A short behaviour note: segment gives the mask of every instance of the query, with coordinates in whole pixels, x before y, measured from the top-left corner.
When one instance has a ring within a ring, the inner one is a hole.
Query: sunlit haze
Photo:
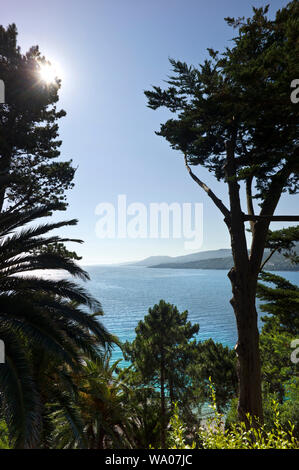
[[[39,65],[39,73],[41,80],[48,84],[54,83],[56,79],[62,79],[63,77],[62,71],[60,67],[56,64],[48,63],[44,63]]]

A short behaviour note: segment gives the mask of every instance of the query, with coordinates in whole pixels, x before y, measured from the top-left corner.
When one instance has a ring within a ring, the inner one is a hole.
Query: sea
[[[132,341],[135,336],[135,329],[138,323],[148,313],[148,309],[152,307],[162,299],[177,306],[180,311],[188,310],[188,319],[193,323],[198,323],[200,327],[197,337],[198,340],[203,341],[210,338],[232,348],[235,344],[237,339],[237,330],[233,310],[229,302],[231,295],[231,286],[225,270],[178,269],[152,268],[140,266],[113,266],[88,266],[84,268],[90,274],[90,280],[85,285],[89,292],[101,302],[104,313],[101,321],[108,330],[119,338],[121,342]],[[284,277],[293,283],[299,286],[299,272],[274,272],[276,274]],[[119,348],[115,347],[112,354],[112,361],[122,359],[120,366],[126,365]],[[262,325],[261,313],[258,308],[259,318],[259,329]]]

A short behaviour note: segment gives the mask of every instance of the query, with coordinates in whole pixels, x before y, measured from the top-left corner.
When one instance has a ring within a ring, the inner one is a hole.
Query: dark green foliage
[[[265,324],[265,330],[269,331],[270,328],[275,326],[279,332],[287,332],[295,337],[299,334],[299,317],[298,313],[299,295],[299,287],[293,284],[282,277],[264,272],[260,274],[260,279],[269,284],[259,284],[258,291],[258,295],[259,299],[265,302],[260,305],[260,310],[271,315],[262,318]],[[276,287],[270,287],[269,283],[270,283]]]
[[[129,367],[120,372],[120,376],[127,388],[125,402],[125,407],[130,417],[130,442],[133,448],[140,449],[147,449],[151,446],[155,447],[159,447],[161,442],[161,413],[160,394],[158,388],[155,388],[149,384],[145,384],[140,373]]]
[[[61,83],[57,80],[51,84],[46,84],[40,79],[39,72],[40,65],[46,63],[45,58],[41,56],[38,46],[32,47],[26,54],[22,54],[20,49],[17,45],[17,27],[13,24],[6,28],[0,27],[0,76],[5,84],[5,104],[0,106],[0,209],[5,201],[5,206],[18,208],[31,207],[35,204],[46,204],[60,201],[65,208],[65,191],[73,186],[74,169],[69,161],[58,161],[61,143],[58,132],[58,120],[66,115],[65,111],[57,109],[58,94]]]
[[[199,325],[196,324],[192,325],[187,320],[188,311],[180,313],[176,307],[161,300],[160,303],[149,309],[149,314],[145,316],[144,320],[139,322],[136,328],[136,338],[131,344],[127,342],[124,346],[125,357],[131,361],[134,367],[142,376],[145,381],[159,386],[160,380],[160,374],[161,360],[163,359],[166,372],[165,378],[169,389],[173,387],[174,398],[178,399],[179,390],[188,380],[184,373],[186,368],[196,351],[196,341],[190,341],[199,330]]]
[[[40,217],[48,214],[53,205],[33,210],[20,212],[5,212],[0,215],[0,337],[5,343],[5,364],[0,365],[1,415],[5,418],[11,441],[15,447],[28,448],[35,447],[41,444],[43,439],[45,396],[55,392],[56,399],[66,411],[66,399],[71,400],[65,386],[68,371],[79,371],[82,365],[81,361],[82,355],[95,360],[101,356],[104,349],[112,343],[114,338],[108,333],[95,316],[80,309],[80,304],[91,309],[98,314],[102,313],[100,304],[87,293],[84,288],[69,280],[50,280],[30,273],[35,270],[57,269],[66,271],[71,275],[83,280],[89,277],[67,254],[53,251],[45,254],[43,248],[62,241],[59,237],[45,237],[49,231],[58,226],[74,224],[74,221],[56,224],[47,224],[29,228],[24,227],[25,223],[33,222]],[[48,376],[50,363],[54,364]],[[57,380],[51,381],[55,375]],[[61,384],[62,375],[65,379]]]
[[[268,7],[254,8],[252,17],[247,19],[227,18],[227,23],[237,30],[231,46],[221,54],[211,49],[207,50],[211,56],[196,68],[178,60],[170,59],[173,75],[166,81],[168,88],[155,87],[145,93],[150,108],[166,107],[174,116],[162,124],[158,134],[166,139],[173,149],[180,151],[184,156],[185,166],[191,177],[208,195],[222,214],[231,239],[233,265],[229,273],[233,295],[231,301],[237,322],[238,338],[236,349],[238,360],[239,398],[238,412],[240,421],[248,422],[248,414],[263,421],[260,355],[256,308],[256,293],[258,274],[261,270],[269,227],[282,194],[287,191],[292,195],[299,191],[298,113],[299,108],[291,99],[291,83],[299,74],[298,62],[299,48],[298,38],[299,20],[299,3],[294,0],[277,12],[274,21],[268,18]],[[205,167],[219,180],[226,184],[229,204],[225,205],[209,187],[191,169],[192,165]],[[249,220],[252,236],[251,250],[248,254],[245,224]],[[244,199],[247,205],[246,212],[243,207]]]
[[[284,278],[267,272],[262,272],[259,279],[265,283],[259,283],[257,293],[258,297],[261,301],[260,310],[268,315],[262,317],[264,325],[260,337],[260,343],[262,362],[263,390],[265,403],[271,403],[273,397],[279,400],[281,413],[285,423],[289,417],[296,427],[295,433],[298,437],[299,421],[295,411],[298,404],[298,374],[298,364],[294,364],[291,360],[291,342],[299,337],[299,287],[293,284]],[[269,233],[269,243],[275,250],[285,251],[286,255],[292,251],[294,244],[298,239],[298,227],[290,227]]]
[[[287,387],[291,384],[293,379],[298,373],[298,365],[291,363],[291,341],[299,337],[299,317],[298,313],[299,295],[299,288],[283,278],[269,273],[262,273],[260,278],[268,284],[259,284],[258,291],[258,296],[260,300],[265,302],[260,305],[260,309],[269,315],[262,317],[264,324],[260,338],[260,343],[262,362],[262,366],[263,386],[265,394],[275,394],[276,398],[282,403],[285,399]],[[270,287],[269,283],[274,284],[275,287]]]
[[[238,28],[238,33],[233,40],[233,46],[222,54],[210,50],[210,59],[206,60],[198,69],[180,61],[170,60],[173,70],[173,76],[168,80],[169,88],[163,91],[160,87],[154,87],[153,91],[145,91],[149,107],[153,109],[164,106],[174,113],[175,117],[162,124],[158,134],[166,138],[174,149],[183,151],[191,165],[203,165],[215,173],[218,179],[225,179],[224,167],[226,156],[226,142],[233,137],[235,142],[235,151],[236,175],[239,179],[256,178],[257,197],[264,198],[272,178],[283,166],[287,166],[290,171],[284,185],[293,193],[298,187],[298,156],[295,151],[298,139],[298,107],[290,101],[290,83],[298,74],[298,2],[293,1],[285,8],[277,12],[276,20],[272,21],[267,18],[267,8],[255,9],[253,17],[244,22],[233,19],[228,20],[228,24]]]
[[[298,440],[299,438],[299,417],[298,413],[299,407],[299,378],[297,373],[297,376],[293,378],[293,380],[286,384],[285,395],[285,399],[280,407],[280,411],[281,421],[286,427],[289,422],[292,422],[295,426],[294,430],[294,434]]]
[[[266,284],[258,283],[257,294],[260,300],[264,302],[260,306],[260,310],[269,314],[271,316],[266,316],[262,318],[264,323],[263,332],[268,333],[274,330],[280,333],[286,333],[296,337],[299,333],[299,317],[298,313],[299,291],[299,287],[293,284],[284,278],[267,272],[260,272],[260,280],[266,282]],[[272,251],[284,252],[284,256],[296,256],[296,252],[292,251],[299,239],[298,225],[295,227],[290,227],[279,230],[273,232],[269,231],[267,245]],[[292,262],[296,263],[295,258]]]
[[[299,262],[299,258],[297,254],[298,245],[299,239],[299,226],[294,226],[292,227],[288,227],[280,230],[274,231],[269,230],[266,244],[266,248],[270,249],[270,254],[266,258],[262,266],[262,270],[266,264],[266,261],[272,258],[275,253],[282,253],[285,258],[294,266]]]
[[[192,325],[187,321],[188,311],[180,313],[176,307],[162,300],[157,305],[149,309],[149,314],[136,326],[136,339],[131,343],[125,342],[124,351],[125,358],[131,361],[134,369],[139,375],[141,381],[139,385],[155,387],[159,390],[161,403],[161,431],[165,430],[169,417],[169,412],[173,407],[174,402],[177,401],[182,404],[182,410],[192,418],[192,408],[198,401],[198,392],[192,380],[192,376],[188,374],[188,368],[196,358],[197,350],[197,343],[193,338],[200,328],[197,324]],[[163,448],[163,435],[160,442]]]
[[[276,400],[277,406],[277,410],[279,414],[279,421],[284,430],[290,430],[290,422],[294,427],[293,435],[298,441],[299,435],[299,421],[298,417],[299,401],[299,388],[298,377],[296,377],[292,383],[286,384],[285,393],[285,400],[281,403],[277,403],[277,394],[273,393],[264,393],[263,401],[264,405],[264,423],[265,430],[270,431],[275,424],[275,416],[273,416],[273,400]],[[230,407],[226,415],[225,424],[225,428],[228,430],[238,423],[237,408],[237,399],[233,399],[230,403]]]
[[[159,372],[162,355],[164,357],[165,365],[167,369],[167,383],[171,382],[173,373],[179,382],[187,379],[178,375],[184,371],[189,360],[187,355],[195,351],[194,346],[196,341],[190,342],[199,329],[199,324],[192,325],[187,321],[188,311],[180,313],[176,307],[161,300],[160,303],[149,309],[149,314],[143,318],[145,320],[139,322],[136,328],[136,338],[131,344],[127,342],[124,346],[125,357],[131,361],[136,369],[141,373],[144,379],[155,384],[159,384]]]
[[[61,410],[52,414],[53,423],[54,425],[52,446],[56,448],[85,448],[89,449],[118,448],[127,448],[132,446],[133,436],[130,426],[132,418],[128,406],[130,391],[123,379],[121,374],[117,374],[118,362],[111,365],[109,353],[95,361],[87,361],[80,371],[73,376],[73,380],[76,385],[77,394],[72,403],[77,413],[80,424],[77,428],[78,432],[74,433],[73,424]]]
[[[96,318],[103,313],[100,304],[72,280],[50,280],[31,272],[36,270],[59,269],[83,281],[89,277],[74,261],[79,257],[65,248],[64,242],[77,241],[48,235],[51,230],[74,225],[76,220],[46,224],[35,227],[26,225],[65,207],[65,191],[71,187],[74,172],[70,162],[58,162],[60,144],[57,122],[66,112],[57,110],[59,82],[47,85],[38,79],[39,63],[45,62],[36,46],[23,56],[17,46],[15,25],[6,28],[0,27],[0,76],[6,83],[6,103],[0,110],[0,283],[0,337],[6,345],[6,363],[0,366],[0,447],[125,448],[165,447],[167,427],[176,401],[187,425],[186,434],[191,438],[198,420],[198,410],[208,397],[209,377],[213,380],[215,412],[224,410],[228,402],[233,400],[228,422],[231,426],[235,419],[237,383],[234,351],[210,340],[198,344],[193,338],[200,328],[187,321],[188,314],[163,301],[153,307],[136,328],[136,340],[124,345],[124,354],[132,363],[131,368],[119,372],[118,363],[109,366],[110,356],[102,356],[115,340]],[[232,283],[239,295],[243,288],[246,295],[237,299],[244,309],[247,292],[244,286],[254,285],[247,272],[257,274],[261,268],[264,247],[286,254],[296,263],[298,256],[292,251],[298,239],[298,226],[269,233],[266,221],[252,223],[253,249],[250,254],[241,239],[244,231],[243,214],[238,208],[239,188],[246,182],[248,211],[254,213],[253,198],[260,200],[263,215],[272,216],[282,191],[298,192],[298,108],[290,100],[290,81],[298,75],[298,1],[277,12],[275,22],[267,19],[268,8],[255,9],[251,20],[227,18],[227,23],[239,30],[232,47],[221,54],[209,48],[210,58],[197,69],[179,61],[171,60],[174,74],[169,80],[167,91],[157,87],[146,93],[151,109],[166,106],[175,116],[161,126],[159,134],[167,139],[173,148],[185,154],[187,164],[206,166],[218,179],[226,182],[231,196],[229,210],[214,198],[224,212],[232,238],[234,273]],[[272,397],[278,398],[283,423],[290,419],[295,423],[298,436],[298,387],[297,366],[290,362],[290,341],[299,334],[298,314],[299,288],[279,276],[262,273],[260,279],[269,284],[259,285],[258,292],[265,314],[261,340],[262,370],[266,428],[273,426]],[[221,422],[217,429],[213,427],[201,438],[205,446],[247,447],[256,441],[246,441],[245,426],[230,435],[226,443]],[[243,329],[255,322],[255,307],[245,310],[235,309],[236,317],[251,319]],[[254,402],[254,395],[258,396],[258,387],[250,389],[250,376],[242,391]],[[233,164],[228,175],[228,151],[232,147]],[[243,362],[246,370],[259,369],[254,362]],[[254,343],[252,335],[240,338],[244,349],[248,339]],[[249,350],[246,357],[258,357]]]
[[[279,252],[291,251],[292,249],[296,247],[296,242],[299,242],[299,226],[291,226],[293,227],[282,228],[284,229],[273,231],[269,231],[267,240],[266,244],[266,248],[269,248],[271,251],[276,250]]]
[[[7,433],[11,446],[21,448],[50,447],[53,443],[53,414],[58,414],[70,423],[73,434],[82,446],[84,438],[83,427],[76,405],[77,386],[73,377],[82,369],[82,358],[97,361],[115,339],[105,329],[97,317],[102,314],[101,305],[81,286],[68,279],[53,279],[37,274],[37,270],[60,270],[83,281],[90,277],[73,261],[80,259],[75,253],[65,249],[64,242],[82,242],[48,234],[52,230],[77,224],[76,220],[33,225],[39,218],[50,216],[54,210],[64,210],[66,206],[65,192],[73,186],[74,169],[70,161],[59,161],[61,141],[59,137],[58,122],[66,113],[57,107],[60,79],[47,83],[40,78],[40,68],[47,63],[36,45],[23,55],[17,44],[17,30],[14,24],[6,28],[0,27],[0,76],[5,85],[5,104],[0,106],[0,335],[5,344],[5,364],[0,364],[0,418],[5,420]]]
[[[195,363],[190,367],[194,373],[190,374],[196,377],[200,388],[206,401],[208,401],[210,397],[210,377],[214,386],[216,403],[218,411],[222,412],[233,397],[237,396],[238,384],[236,369],[236,356],[235,351],[220,343],[216,343],[211,339],[198,343],[198,355]]]

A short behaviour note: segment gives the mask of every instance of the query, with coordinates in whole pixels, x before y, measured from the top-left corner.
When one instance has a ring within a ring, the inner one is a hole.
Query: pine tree
[[[166,441],[166,429],[169,416],[169,410],[174,402],[178,400],[184,402],[184,391],[192,386],[191,379],[186,372],[189,364],[193,362],[197,352],[196,340],[191,341],[200,328],[198,324],[191,325],[187,319],[188,311],[180,313],[177,307],[162,300],[149,310],[149,314],[145,316],[143,321],[139,322],[136,328],[136,339],[131,343],[126,342],[124,346],[125,358],[131,361],[135,371],[139,373],[143,384],[150,384],[154,387],[158,387],[160,392],[161,424],[161,447],[165,449]]]
[[[39,72],[42,65],[47,63],[46,59],[41,55],[38,46],[32,47],[26,54],[22,54],[20,48],[17,44],[17,27],[13,24],[6,29],[0,25],[0,77],[5,85],[5,104],[0,104],[0,208],[23,209],[39,204],[61,203],[61,208],[66,207],[65,191],[73,186],[74,169],[70,161],[57,160],[60,154],[61,141],[58,132],[58,120],[66,115],[65,111],[57,109],[58,94],[61,84],[59,79],[47,85],[41,78]]]
[[[297,1],[293,1],[276,13],[276,19],[270,20],[267,16],[268,8],[254,8],[252,18],[226,18],[227,23],[238,30],[232,41],[232,46],[221,55],[216,51],[208,49],[210,58],[197,68],[189,66],[183,62],[171,59],[173,75],[167,80],[169,87],[164,90],[158,87],[146,92],[149,107],[155,109],[165,106],[174,116],[162,125],[158,134],[166,139],[173,149],[180,151],[183,155],[187,171],[199,187],[205,191],[222,214],[230,236],[233,258],[233,266],[229,273],[233,296],[231,300],[236,319],[238,334],[236,349],[238,360],[239,394],[238,412],[240,420],[247,422],[247,412],[261,422],[263,418],[259,342],[256,305],[256,289],[270,223],[275,220],[299,220],[298,216],[277,216],[275,212],[282,193],[286,191],[293,195],[299,190],[298,106],[291,101],[291,83],[298,75],[298,37],[299,5]],[[193,172],[191,166],[204,166],[227,186],[229,205],[225,204],[205,182]],[[249,252],[246,237],[246,225],[249,221],[252,235],[251,248]],[[245,214],[242,205],[243,200],[247,200],[247,209]],[[260,204],[259,212],[255,200]]]

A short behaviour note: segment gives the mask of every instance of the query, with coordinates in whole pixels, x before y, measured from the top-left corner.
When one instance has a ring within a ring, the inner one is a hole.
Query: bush
[[[214,417],[209,419],[205,426],[200,427],[198,434],[199,444],[185,445],[185,427],[179,417],[176,406],[174,415],[171,421],[171,429],[169,438],[170,448],[175,449],[193,448],[212,449],[298,449],[298,442],[295,437],[294,432],[295,425],[289,421],[285,428],[281,423],[278,403],[273,399],[272,404],[273,426],[270,430],[264,425],[254,428],[251,423],[248,430],[244,423],[231,423],[229,429],[225,429],[224,422],[225,424],[224,415],[217,411],[215,390],[210,380],[210,386],[212,402],[210,406],[214,412]],[[247,418],[250,424],[252,419],[248,414]]]
[[[9,449],[9,443],[7,427],[5,423],[5,422],[0,420],[0,449]]]

